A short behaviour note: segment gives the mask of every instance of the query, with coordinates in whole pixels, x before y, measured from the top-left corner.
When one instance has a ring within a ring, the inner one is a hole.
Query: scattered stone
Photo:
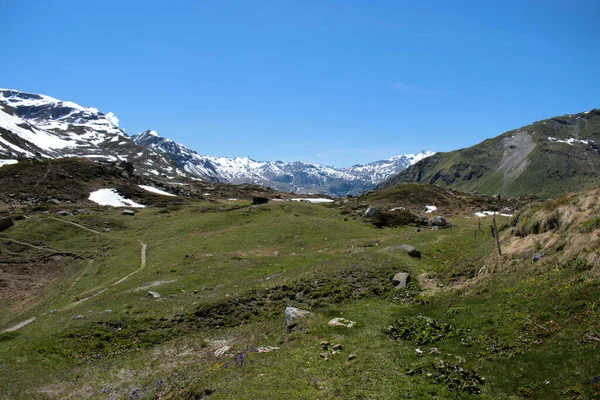
[[[416,347],[415,351],[418,356],[422,356],[424,352],[421,349],[417,348]]]
[[[485,271],[485,266],[482,266],[478,271],[477,275],[480,275],[484,273]]]
[[[275,350],[279,350],[281,348],[278,346],[269,346],[265,347],[256,348],[257,353],[265,353],[270,352]]]
[[[347,217],[344,217],[344,221],[346,222],[349,221]]]
[[[335,351],[341,351],[342,349],[342,345],[340,344],[337,344],[333,345],[332,349]]]
[[[407,244],[403,244],[398,246],[397,245],[396,249],[405,251],[409,256],[416,258],[421,258],[421,252],[418,250],[413,246]]]
[[[54,198],[51,198],[46,201],[46,203],[48,203],[58,205],[60,204],[60,201],[59,200]]]
[[[410,278],[410,275],[406,272],[398,272],[393,278],[393,283],[395,288],[398,289],[405,288]]]
[[[214,355],[217,357],[224,355],[229,349],[230,351],[230,346],[226,345],[225,345],[221,347],[214,352]]]
[[[78,214],[82,214],[86,212],[85,211],[84,209],[76,209],[76,211]]]
[[[105,312],[103,313],[112,313],[112,309],[107,309],[103,311]]]
[[[67,211],[63,210],[56,212],[57,215],[62,216],[72,216],[73,214]]]
[[[84,318],[84,316],[82,315],[78,315],[74,318],[80,320]]]
[[[57,312],[57,311],[53,309],[54,310],[50,310],[49,313],[52,314]]]
[[[279,256],[279,251],[275,251],[272,253],[274,254],[272,255],[276,257]]]
[[[430,222],[430,224],[435,226],[442,227],[446,226],[447,224],[446,219],[440,216],[435,216]]]
[[[429,354],[437,355],[441,354],[439,350],[436,348],[430,348]]]
[[[338,327],[353,328],[353,326],[357,323],[344,318],[339,317],[331,319],[327,324],[331,327]]]
[[[148,291],[146,295],[146,297],[150,297],[154,299],[158,299],[162,297],[161,296],[158,292],[152,291]]]
[[[532,259],[532,263],[535,263],[542,259],[545,255],[546,254],[541,253],[537,253],[533,255]]]
[[[0,232],[5,230],[13,226],[14,224],[14,222],[12,218],[8,217],[3,217],[1,218],[0,219]]]
[[[328,353],[324,352],[322,353],[321,353],[318,355],[326,361],[328,360]]]
[[[284,321],[286,329],[288,333],[297,326],[297,320],[312,314],[311,312],[297,308],[293,307],[286,307],[284,314]]]
[[[367,219],[372,218],[373,218],[379,215],[380,212],[378,208],[373,206],[369,206],[365,212],[362,217]]]
[[[356,354],[350,354],[347,359],[348,359],[348,361],[354,360],[357,357]]]
[[[134,210],[126,209],[122,211],[121,215],[129,216],[133,216],[135,215],[135,211]]]
[[[320,348],[324,350],[327,350],[330,345],[330,342],[326,341],[322,341],[320,345]]]
[[[253,197],[252,199],[252,203],[250,204],[254,205],[267,204],[269,201],[269,199],[264,197]]]

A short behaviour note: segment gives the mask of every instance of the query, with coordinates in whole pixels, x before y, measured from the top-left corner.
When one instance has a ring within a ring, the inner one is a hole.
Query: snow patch
[[[334,200],[322,198],[292,198],[291,201],[306,202],[315,204],[322,203],[327,203],[334,202]]]
[[[571,138],[567,139],[560,139],[552,137],[548,137],[548,140],[552,142],[566,143],[567,144],[572,145],[575,143],[582,143],[588,145],[591,141],[593,144],[593,140],[588,140]]]
[[[88,199],[100,205],[106,206],[121,207],[146,208],[145,206],[137,203],[120,195],[115,189],[110,189],[106,188],[104,189],[100,189],[91,193]]]
[[[150,186],[142,185],[137,185],[141,188],[147,191],[157,194],[168,196],[176,197],[176,195],[172,194],[167,192]]]
[[[495,212],[497,214],[499,213],[492,211],[482,211],[480,212],[476,212],[474,215],[478,217],[482,217],[493,216]],[[506,217],[511,217],[514,215],[505,213],[501,213],[498,215]]]
[[[0,160],[0,167],[7,165],[15,164],[19,162],[17,160],[13,160],[9,159],[7,160]]]

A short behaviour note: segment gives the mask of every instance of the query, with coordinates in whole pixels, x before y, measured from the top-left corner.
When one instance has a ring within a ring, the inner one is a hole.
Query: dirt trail
[[[119,237],[111,235],[98,231],[88,228],[80,224],[70,221],[69,221],[54,217],[48,217],[51,219],[55,220],[75,226],[90,232],[100,235],[116,239],[122,239]]]
[[[69,310],[78,305],[92,298],[100,295],[109,289],[109,287],[113,287],[118,285],[122,283],[130,277],[136,274],[145,268],[146,264],[146,258],[147,244],[141,242],[140,259],[140,264],[139,268],[132,272],[115,282],[106,286],[97,292],[93,294],[83,298],[79,299],[68,305],[56,311],[65,311]],[[37,319],[39,317],[34,316],[2,331],[2,333],[15,331],[20,329],[23,327],[28,325]],[[40,315],[41,316],[47,315],[50,312],[47,312]],[[83,227],[85,230],[90,230],[84,227]],[[95,233],[103,234],[99,232]]]
[[[77,257],[77,255],[73,253],[68,252],[64,252],[57,250],[40,246],[35,245],[17,240],[0,236],[0,240],[8,241],[21,245],[53,253],[59,255],[65,255]]]
[[[2,331],[2,333],[8,332],[12,332],[17,330],[33,322],[37,317],[32,317],[28,319],[10,327]]]

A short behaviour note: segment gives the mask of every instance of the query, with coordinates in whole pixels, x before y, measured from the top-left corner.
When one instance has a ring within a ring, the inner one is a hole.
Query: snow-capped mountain
[[[357,194],[373,187],[388,177],[397,173],[420,160],[435,153],[425,151],[415,154],[402,155],[364,165],[360,165],[339,169],[323,165],[299,162],[265,161],[256,161],[246,157],[229,158],[225,157],[203,156],[192,150],[167,138],[162,137],[155,131],[150,130],[133,136],[133,141],[140,145],[146,146],[157,152],[166,154],[175,161],[178,168],[202,179],[219,181],[233,184],[250,183],[269,186],[279,190],[303,193],[323,193],[335,195]]]
[[[139,170],[157,174],[175,175],[176,171],[170,159],[149,149],[135,144],[118,126],[118,120],[112,113],[104,114],[95,108],[81,106],[72,102],[63,101],[44,95],[34,94],[8,89],[0,89],[0,158],[16,160],[23,158],[42,158],[83,157],[95,160],[112,162],[133,161]]]
[[[169,179],[184,175],[194,179],[235,184],[252,183],[272,187],[279,190],[303,193],[322,193],[334,195],[358,194],[373,187],[385,179],[433,153],[427,152],[398,156],[368,164],[342,168],[302,162],[256,161],[246,157],[229,158],[202,155],[151,130],[129,137],[118,125],[118,120],[113,113],[104,114],[95,108],[81,106],[73,102],[63,101],[44,95],[27,93],[10,89],[0,89],[0,166],[10,164],[22,159],[33,159],[71,157],[85,157],[93,160],[117,163],[132,162],[137,174],[154,175]]]
[[[369,181],[375,185],[381,182],[391,176],[396,174],[423,159],[435,154],[435,152],[429,151],[422,151],[415,154],[407,154],[393,157],[383,160],[377,161],[363,165],[355,165],[351,167],[342,168],[342,171]]]

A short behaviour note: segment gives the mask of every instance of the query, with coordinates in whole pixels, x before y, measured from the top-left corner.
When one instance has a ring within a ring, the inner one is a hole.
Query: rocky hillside
[[[480,193],[510,195],[534,194],[545,197],[550,197],[569,191],[575,191],[595,187],[600,183],[600,109],[595,109],[587,112],[557,117],[537,122],[484,141],[472,147],[445,153],[438,153],[417,163],[380,184],[379,189],[388,188],[402,182],[414,182],[436,184],[465,191],[476,191]]]
[[[162,137],[155,131],[149,130],[132,137],[135,143],[166,155],[176,162],[177,167],[187,173],[205,180],[218,181],[234,184],[253,183],[283,191],[293,191],[299,193],[323,193],[341,196],[348,194],[358,194],[373,187],[384,179],[404,169],[408,166],[432,154],[428,150],[417,154],[407,154],[376,162],[339,169],[323,165],[300,162],[264,161],[256,161],[246,157],[229,158],[225,157],[204,156],[170,139]]]

